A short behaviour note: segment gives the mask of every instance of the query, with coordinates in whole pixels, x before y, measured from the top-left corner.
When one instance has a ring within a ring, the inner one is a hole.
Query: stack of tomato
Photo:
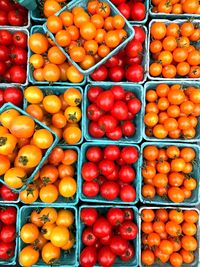
[[[108,55],[111,51],[124,42],[128,35],[125,29],[124,30],[125,22],[124,17],[118,14],[116,15],[112,15],[111,8],[107,2],[100,2],[96,0],[88,2],[85,10],[80,6],[73,7],[71,11],[67,10],[61,12],[59,16],[53,15],[48,17],[46,25],[48,30],[55,35],[55,39],[58,45],[59,45],[65,49],[69,55],[72,61],[76,62],[84,71],[89,69]]]
[[[105,266],[109,267],[114,266],[116,260],[121,261],[121,264],[130,262],[130,267],[135,256],[135,249],[133,245],[134,239],[136,239],[138,231],[137,225],[135,224],[136,220],[134,211],[130,208],[103,208],[103,213],[99,211],[99,207],[97,208],[83,208],[80,215],[82,223],[86,226],[82,232],[82,242],[86,248],[83,248],[80,254],[80,263],[82,267],[92,267],[98,263],[101,266]]]
[[[149,70],[149,74],[154,77],[162,76],[164,78],[173,78],[177,77],[188,78],[200,78],[200,52],[198,49],[197,44],[200,39],[200,29],[198,24],[193,22],[185,21],[180,24],[169,22],[166,25],[163,21],[158,21],[152,23],[150,30],[151,37],[150,48],[151,56],[153,63],[150,62]]]
[[[187,146],[182,148],[175,146],[170,146],[162,148],[159,148],[154,145],[149,145],[144,148],[143,152],[144,162],[142,172],[143,180],[142,193],[143,197],[152,200],[157,195],[161,197],[167,196],[171,202],[177,203],[184,202],[185,199],[189,199],[193,197],[193,192],[197,186],[197,181],[198,177],[190,176],[194,168],[194,163],[197,156],[195,150],[192,148]]]
[[[13,258],[15,251],[16,231],[17,209],[13,206],[2,206],[4,207],[0,207],[0,259],[7,262],[5,264],[9,261],[9,259]]]
[[[139,21],[139,22],[145,19],[147,11],[145,5],[145,0],[136,0],[132,1],[122,0],[111,0],[112,3],[117,6],[118,9],[126,19],[133,21]]]
[[[87,113],[87,117],[90,121],[88,128],[89,133],[92,137],[96,138],[100,138],[105,137],[112,140],[119,140],[124,137],[133,138],[136,131],[136,127],[133,121],[141,109],[141,101],[137,97],[132,91],[127,91],[121,86],[117,86],[117,85],[105,90],[99,86],[93,86],[88,89],[87,96],[91,104],[88,105],[86,113]]]
[[[74,165],[76,164],[78,156],[76,151],[72,149],[68,149],[64,150],[59,147],[55,147],[52,151],[45,165],[40,169],[39,173],[35,176],[33,184],[29,184],[24,191],[20,192],[20,200],[26,204],[30,204],[36,202],[39,198],[41,202],[47,203],[51,203],[56,202],[59,196],[62,196],[62,202],[67,201],[64,198],[70,199],[75,197],[77,189],[77,184],[75,179],[73,178],[75,174],[75,169]]]
[[[185,88],[180,84],[174,84],[170,86],[168,84],[160,83],[155,89],[153,88],[146,92],[146,98],[147,102],[145,110],[144,122],[146,126],[146,135],[150,137],[155,137],[159,139],[163,139],[167,137],[174,139],[178,139],[182,138],[187,139],[191,139],[195,138],[196,134],[196,127],[198,123],[198,118],[200,115],[200,91],[198,87],[192,86],[188,86]]]
[[[5,103],[10,102],[15,105],[19,107],[22,105],[23,101],[23,93],[21,89],[20,88],[12,87],[1,88],[1,85],[0,87],[0,107]]]
[[[7,0],[1,0],[0,3],[0,26],[10,25],[11,26],[24,26],[28,25],[28,10],[24,7],[22,6],[18,3],[13,1]]]
[[[59,260],[62,256],[62,251],[68,251],[73,248],[75,242],[75,238],[73,230],[75,230],[75,224],[74,211],[70,209],[43,208],[39,211],[37,210],[33,210],[30,215],[30,221],[21,226],[20,236],[21,240],[20,244],[21,246],[23,240],[23,247],[24,248],[20,247],[21,250],[19,254],[19,262],[21,266],[28,267],[34,265],[39,261],[40,257],[42,258],[44,264],[50,265],[59,263]],[[64,259],[67,261],[67,258]]]
[[[196,210],[178,209],[161,209],[157,208],[151,209],[152,208],[147,209],[143,208],[141,212],[141,217],[142,221],[141,226],[141,231],[142,247],[141,258],[142,266],[151,266],[155,264],[159,260],[163,264],[169,263],[174,267],[180,267],[184,265],[194,264],[197,266],[198,258],[194,255],[198,248],[197,235],[198,224],[199,216]]]
[[[61,141],[62,137],[66,143],[72,145],[77,143],[81,140],[82,134],[79,123],[80,123],[82,116],[82,112],[80,107],[82,99],[82,95],[79,89],[75,88],[69,88],[64,91],[65,92],[58,95],[48,92],[46,96],[44,91],[42,91],[39,87],[35,86],[31,86],[26,88],[24,92],[24,96],[28,103],[29,103],[26,109],[26,112],[35,118],[51,128],[58,136]],[[47,87],[48,91],[50,89]]]
[[[152,11],[156,13],[177,14],[175,15],[184,14],[199,14],[200,16],[200,5],[198,0],[186,0],[184,1],[176,0],[168,2],[167,0],[153,0],[151,1],[154,6]]]
[[[54,138],[51,132],[46,129],[35,129],[36,125],[35,121],[32,118],[25,115],[21,115],[16,109],[7,109],[0,114],[0,121],[1,125],[0,132],[0,166],[1,164],[0,175],[4,175],[3,179],[6,185],[12,188],[19,189],[23,186],[27,179],[41,161],[46,149],[47,149],[53,144]]]
[[[0,197],[2,200],[7,202],[10,201],[10,202],[17,201],[19,195],[18,194],[18,193],[13,192],[11,189],[6,186],[2,184],[1,186],[0,184]]]
[[[108,80],[114,82],[120,82],[126,80],[130,82],[141,82],[144,77],[143,55],[148,52],[145,49],[145,43],[144,43],[146,36],[145,32],[144,27],[140,26],[133,26],[135,33],[134,37],[128,44],[124,50],[120,50],[118,54],[111,57],[107,62],[96,69],[90,76],[94,81],[103,81]]]
[[[29,41],[29,46],[33,54],[31,55],[29,60],[31,68],[30,70],[34,79],[38,82],[42,82],[46,81],[51,83],[59,81],[65,82],[68,81],[71,83],[80,83],[83,81],[84,77],[74,66],[69,64],[64,54],[58,48],[51,39],[44,34],[36,32],[30,36]]]
[[[104,202],[116,200],[120,200],[123,202],[134,202],[136,198],[135,182],[134,181],[136,177],[136,171],[133,165],[138,161],[139,156],[139,152],[136,147],[132,146],[126,146],[122,148],[118,146],[114,145],[109,145],[103,148],[95,146],[91,146],[86,152],[86,159],[89,161],[83,163],[81,173],[84,181],[82,187],[82,191],[85,196],[90,198],[94,198],[100,194],[101,198]]]
[[[0,32],[0,82],[8,82],[23,84],[26,82],[27,70],[26,72],[27,60],[27,34],[22,31],[16,31],[12,33],[8,30],[1,29]]]

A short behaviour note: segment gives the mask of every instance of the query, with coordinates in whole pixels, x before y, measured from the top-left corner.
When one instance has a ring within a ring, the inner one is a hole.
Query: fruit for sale
[[[38,129],[34,128],[37,126],[35,122],[32,118],[25,115],[21,115],[17,110],[11,108],[2,112],[0,116],[0,121],[1,125],[0,132],[0,164],[1,168],[0,175],[3,176],[3,179],[6,185],[12,189],[18,189],[22,187],[34,170],[34,169],[40,162],[46,149],[50,147],[53,144],[54,138],[51,132],[46,129]],[[44,147],[41,143],[46,145],[44,149]]]
[[[196,127],[198,123],[198,118],[200,115],[200,91],[198,87],[194,86],[187,86],[183,88],[184,85],[178,84],[169,85],[164,83],[160,83],[154,88],[147,90],[146,95],[146,99],[147,103],[145,109],[144,122],[146,126],[146,135],[150,137],[154,137],[160,139],[168,138],[177,139],[183,138],[186,139],[194,139],[196,135]]]
[[[90,135],[94,138],[98,139],[104,137],[107,139],[115,140],[119,140],[125,137],[129,139],[135,135],[136,130],[136,126],[134,123],[134,119],[141,110],[141,101],[137,97],[136,93],[130,91],[126,91],[121,85],[117,86],[117,85],[105,90],[99,86],[92,86],[88,89],[87,96],[90,103],[87,107],[86,114],[89,120],[88,131]]]
[[[90,76],[94,81],[102,81],[121,82],[121,81],[136,82],[134,83],[141,82],[144,78],[144,73],[145,71],[144,66],[144,62],[143,57],[146,52],[145,41],[146,35],[145,28],[141,26],[133,26],[135,33],[134,38],[129,42],[125,48],[121,50],[115,55],[110,58],[107,62],[96,69]]]
[[[150,56],[151,59],[149,64],[149,73],[151,77],[159,77],[171,79],[174,78],[186,78],[195,79],[200,78],[200,53],[198,49],[198,42],[200,39],[200,29],[198,24],[194,22],[188,21],[183,21],[182,23],[170,22],[165,23],[161,21],[156,21],[158,22],[153,22],[150,28],[151,40],[149,49],[151,53]]]
[[[27,70],[26,72],[27,58],[27,34],[23,31],[18,31],[12,32],[6,29],[0,29],[0,83],[16,83],[23,84],[26,82]],[[13,95],[13,100],[14,104],[18,105],[21,100],[20,96],[18,101],[16,98],[17,90],[16,88],[15,92],[13,87],[10,87],[8,94],[8,98],[9,100],[12,93]],[[9,102],[5,98],[3,102]],[[0,105],[2,104],[1,101],[2,101],[0,96]]]
[[[15,248],[16,232],[16,228],[17,212],[16,208],[13,205],[7,206],[4,205],[0,207],[0,254],[0,258],[3,263],[5,262],[5,264],[14,256],[15,252]]]
[[[192,14],[200,14],[200,6],[198,1],[194,0],[191,1],[189,0],[182,2],[178,0],[174,2],[173,1],[169,2],[169,3],[165,0],[160,1],[152,0],[153,7],[152,11],[155,13],[161,13],[178,15],[183,14],[191,15]]]
[[[185,200],[190,201],[194,196],[194,191],[198,185],[198,181],[193,172],[195,167],[195,160],[197,156],[194,148],[186,146],[184,147],[179,147],[175,145],[165,146],[161,148],[154,145],[146,145],[143,150],[143,157],[142,178],[143,176],[142,194],[143,198],[147,200],[153,201],[155,197],[166,198],[166,201],[176,203],[181,203],[185,201]]]
[[[54,43],[51,39],[44,34],[36,32],[30,36],[29,40],[29,44],[32,54],[29,59],[30,65],[30,70],[34,79],[38,82],[44,82],[44,81],[52,83],[60,81],[65,82],[76,83],[80,83],[83,81],[84,77],[75,67],[68,62],[65,56]]]
[[[0,26],[18,26],[16,27],[23,26],[27,26],[28,24],[28,11],[25,7],[20,5],[19,3],[10,1],[8,0],[1,0],[0,3]]]
[[[72,145],[76,144],[81,140],[82,134],[80,127],[82,116],[81,104],[82,100],[82,95],[79,89],[72,87],[62,91],[59,95],[57,91],[55,95],[51,90],[50,92],[42,90],[36,86],[30,86],[25,89],[24,93],[25,99],[28,101],[28,105],[26,109],[26,112],[43,123],[51,128],[58,136],[61,141],[62,138],[66,144]],[[47,145],[44,141],[40,139],[40,136],[46,136],[42,132],[33,138],[33,142],[41,146],[41,140],[42,142],[42,146]],[[48,143],[49,138],[47,138],[46,141]],[[49,90],[49,87],[46,89]]]
[[[150,209],[143,208],[141,211],[141,238],[142,242],[141,247],[141,260],[142,266],[152,266],[158,260],[164,264],[169,264],[174,267],[179,267],[185,264],[193,264],[196,258],[195,253],[198,248],[197,245],[197,226],[199,218],[199,215],[197,211],[192,209],[174,209],[170,208],[164,209],[158,208]]]
[[[75,241],[75,231],[76,231],[74,219],[74,210],[71,209],[43,208],[42,209],[32,210],[30,216],[30,224],[27,219],[27,222],[21,226],[21,230],[20,232],[21,244],[23,240],[23,246],[20,247],[21,250],[19,254],[19,261],[21,265],[27,267],[31,265],[36,264],[40,258],[47,264],[60,264],[59,261],[62,256],[61,252],[71,250],[71,257],[75,257],[75,252],[73,248]]]
[[[68,54],[72,61],[78,64],[82,70],[87,70],[94,66],[98,62],[109,54],[114,49],[121,44],[128,35],[124,27],[126,23],[122,15],[113,15],[110,5],[106,2],[95,1],[92,5],[88,1],[86,9],[80,6],[73,7],[72,10],[66,10],[60,13],[58,16],[52,15],[47,18],[46,26],[49,31],[54,34],[56,43],[62,47]]]
[[[35,202],[52,203],[57,202],[59,196],[63,198],[59,201],[63,203],[67,200],[70,201],[75,197],[77,190],[77,183],[75,178],[76,166],[78,158],[77,152],[72,149],[67,149],[65,150],[60,147],[54,147],[46,162],[34,178],[33,183],[29,184],[19,195],[21,202],[27,204],[31,204]]]
[[[122,148],[116,145],[110,145],[103,147],[91,146],[87,149],[86,154],[86,158],[88,161],[84,162],[82,165],[81,173],[83,181],[82,186],[82,193],[84,196],[84,198],[90,199],[94,198],[98,196],[100,200],[106,202],[110,201],[114,201],[118,199],[123,202],[132,202],[136,201],[136,191],[135,186],[136,170],[133,164],[138,161],[139,155],[137,148],[133,146],[126,146]]]
[[[91,267],[98,263],[101,266],[113,266],[116,260],[121,263],[125,262],[129,262],[131,264],[135,255],[135,249],[133,245],[133,240],[137,239],[138,230],[136,222],[136,215],[134,210],[128,209],[132,213],[134,217],[130,220],[126,218],[125,214],[127,209],[125,208],[113,208],[105,207],[104,210],[98,207],[99,208],[82,208],[80,213],[81,219],[81,223],[86,224],[82,228],[81,235],[82,233],[82,242],[83,244],[81,248],[80,259],[81,266],[86,267],[90,266]],[[88,225],[88,218],[90,218],[90,221]]]

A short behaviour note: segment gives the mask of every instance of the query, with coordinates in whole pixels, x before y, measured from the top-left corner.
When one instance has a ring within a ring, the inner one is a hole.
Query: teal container
[[[28,78],[29,82],[35,85],[39,85],[37,84],[44,85],[50,85],[50,83],[49,82],[45,81],[36,81],[33,76],[33,70],[30,63],[28,65]],[[52,83],[51,84],[55,85],[66,86],[81,86],[85,85],[86,81],[86,76],[84,76],[84,78],[82,82],[80,83],[71,83],[67,81],[66,82],[60,81]],[[33,33],[40,33],[45,34],[45,33],[42,26],[38,25],[34,25],[36,26],[31,27],[30,33],[30,37]],[[29,46],[28,53],[28,58],[30,58],[33,54]]]
[[[3,85],[16,86],[24,86],[28,85],[28,57],[29,59],[28,53],[29,55],[28,51],[28,47],[29,33],[29,29],[28,31],[27,27],[12,27],[8,26],[4,27],[5,26],[0,26],[0,31],[2,30],[6,30],[13,34],[17,32],[23,32],[27,37],[27,48],[26,46],[27,52],[27,58],[26,75],[26,79],[24,83],[23,84],[19,83],[11,83],[9,82],[1,83],[0,87],[5,86]]]
[[[11,258],[7,260],[4,260],[0,259],[0,266],[7,266],[5,265],[12,266],[16,266],[17,264],[17,260],[18,244],[18,236],[19,236],[18,234],[20,229],[19,226],[19,207],[15,204],[1,203],[0,206],[0,208],[10,207],[14,207],[15,208],[17,212],[16,221],[16,234],[17,232],[15,243],[15,249],[14,256]]]
[[[142,84],[146,81],[147,77],[147,70],[146,72],[148,65],[148,56],[147,58],[148,52],[148,32],[146,26],[142,25],[136,24],[136,22],[130,25],[135,26],[142,27],[146,34],[146,38],[143,45],[143,55],[142,66],[144,70],[144,75],[142,81],[141,81],[135,84]],[[114,85],[117,83],[115,82],[106,80],[104,81],[95,81],[91,79],[90,74],[87,79],[88,82],[92,84],[98,83],[102,83],[103,84],[109,82],[110,85]],[[117,82],[118,85],[124,84],[124,83],[128,84],[132,82],[126,81]]]
[[[152,61],[150,50],[151,35],[150,33],[152,25],[156,22],[161,22],[165,24],[167,26],[173,23],[178,24],[180,27],[184,22],[188,22],[189,16],[188,19],[178,19],[171,21],[172,20],[162,19],[154,19],[150,21],[148,31],[149,32],[148,39],[148,66],[147,71],[148,79],[155,81],[159,80],[160,81],[164,82],[172,80],[183,81],[187,80],[196,81],[200,81],[200,78],[190,78],[187,76],[182,77],[177,75],[173,78],[165,78],[160,75],[161,76],[155,77],[151,76],[150,72],[149,74],[150,64],[157,61],[153,60]],[[193,20],[192,18],[192,23],[197,26],[198,29],[199,27],[199,20],[194,18]],[[200,40],[197,41],[199,42],[192,42],[193,45],[198,49],[198,48],[200,44]],[[193,15],[192,13],[192,17],[193,19]],[[173,18],[177,18],[177,14],[176,17]],[[199,19],[199,15],[197,15],[198,17]],[[163,19],[163,16],[162,17]]]
[[[83,122],[83,115],[84,103],[83,105],[84,100],[83,95],[83,91],[81,87],[80,86],[76,86],[71,84],[71,86],[37,86],[43,91],[44,95],[52,95],[50,94],[60,95],[64,93],[67,89],[74,88],[78,89],[81,93],[82,95],[81,108],[82,114],[82,118],[80,124],[81,128],[80,126],[82,132],[82,136],[79,142],[74,145],[78,145],[82,143],[83,141]],[[71,146],[67,144],[66,144],[64,140],[62,140],[58,143],[61,145],[67,146],[65,145]],[[28,104],[26,100],[24,100],[25,102],[25,106],[24,104],[25,109],[27,108]]]
[[[106,144],[102,141],[103,142],[88,142],[84,143],[81,147],[81,158],[79,167],[80,181],[79,191],[80,199],[84,202],[100,203],[104,203],[124,205],[135,205],[139,200],[139,194],[141,178],[140,169],[140,159],[138,159],[138,161],[132,165],[134,168],[136,173],[136,177],[132,184],[134,187],[136,191],[136,197],[135,201],[131,202],[124,202],[118,197],[114,200],[112,201],[104,199],[100,194],[95,197],[90,198],[85,196],[82,191],[82,187],[83,179],[82,181],[81,171],[83,163],[87,162],[86,155],[87,150],[91,147],[97,146],[101,148],[104,148],[109,145],[117,145],[121,150],[123,147],[127,147],[130,146],[135,147],[138,151],[140,156],[140,150],[139,146],[132,144],[128,145],[128,144],[117,143],[119,144],[114,143]]]
[[[48,206],[52,206],[57,205],[61,207],[62,207],[64,203],[65,206],[74,206],[78,204],[79,196],[79,190],[78,190],[80,183],[80,175],[78,165],[79,167],[80,161],[80,149],[76,146],[69,146],[63,145],[65,146],[59,146],[64,150],[71,149],[77,152],[78,158],[78,159],[75,165],[75,173],[74,178],[76,179],[77,183],[77,191],[74,197],[72,198],[66,198],[60,195],[56,201],[52,203],[45,203],[41,201],[39,197],[38,196],[38,200],[33,203],[32,202],[32,206],[45,206],[45,208],[48,204]]]
[[[11,189],[15,192],[19,192],[18,193],[24,190],[29,183],[31,183],[34,177],[40,169],[48,157],[50,153],[53,148],[58,142],[58,138],[56,134],[49,128],[36,119],[31,116],[27,113],[21,109],[10,103],[6,103],[8,104],[4,104],[0,110],[0,114],[5,111],[10,109],[14,109],[18,111],[20,114],[25,115],[30,117],[34,120],[38,127],[48,130],[53,135],[54,139],[54,141],[52,145],[48,148],[44,154],[42,159],[38,165],[37,165],[32,173],[27,179],[23,186],[19,189]],[[3,179],[3,176],[1,176],[0,179],[1,182],[6,185]]]
[[[37,6],[37,8],[31,11],[31,18],[34,22],[36,24],[42,24],[46,22],[47,18],[41,16],[40,11],[39,13],[39,9]]]
[[[142,210],[147,209],[149,209],[155,211],[164,208],[162,207],[156,207],[144,206],[139,209],[139,250],[139,266],[142,267],[146,267],[146,265],[142,264],[141,257],[142,241],[142,237],[141,222],[142,224],[141,214]],[[197,224],[196,222],[197,229],[197,233],[195,236],[195,237],[197,240],[198,244],[198,248],[194,251],[194,255],[195,257],[193,262],[189,264],[183,263],[182,262],[181,267],[195,267],[199,266],[200,257],[199,252],[200,254],[199,248],[199,244],[200,226],[200,217],[199,218]],[[165,263],[164,264],[157,260],[155,262],[151,267],[173,267],[169,262]],[[199,209],[193,208],[180,207],[177,209],[181,211],[190,210],[195,210],[198,214],[200,216]],[[168,212],[171,210],[176,208],[174,207],[170,207],[170,206],[163,209],[167,210]]]
[[[188,143],[200,142],[200,117],[198,117],[198,123],[196,127],[196,135],[194,138],[190,139],[185,139],[181,137],[178,139],[173,139],[168,137],[164,139],[160,139],[153,137],[155,136],[151,137],[147,136],[145,132],[145,125],[143,121],[143,125],[144,124],[142,129],[143,131],[143,138],[148,141],[155,142],[179,142]],[[155,90],[158,85],[164,83],[170,86],[171,86],[174,84],[180,84],[184,87],[192,86],[196,87],[200,89],[200,86],[198,82],[196,81],[166,81],[162,80],[164,81],[153,81],[147,82],[144,86],[144,109],[145,111],[146,103],[146,92],[151,89]]]
[[[142,173],[141,174],[140,172],[141,177],[140,192],[140,201],[145,204],[148,204],[163,205],[170,206],[168,205],[175,206],[180,206],[178,207],[185,206],[195,206],[199,204],[200,202],[200,186],[199,188],[200,180],[200,167],[199,169],[200,161],[200,148],[199,146],[194,144],[176,143],[177,144],[169,143],[148,142],[142,144],[141,149],[141,156],[142,154],[143,155],[143,151],[145,147],[152,145],[153,145],[159,148],[166,148],[170,146],[175,145],[179,148],[181,149],[185,147],[188,147],[194,149],[196,153],[196,157],[193,164],[193,169],[192,173],[190,173],[191,177],[195,178],[197,182],[197,186],[195,190],[193,192],[192,190],[192,195],[189,199],[185,199],[184,202],[179,203],[175,203],[171,201],[166,197],[161,197],[157,195],[151,200],[142,196],[142,184],[143,180]],[[143,158],[143,156],[140,157],[141,162],[140,167],[141,165],[140,171],[142,172],[142,167],[144,163]]]
[[[91,73],[97,68],[104,63],[111,57],[121,50],[123,48],[124,48],[127,43],[132,39],[134,35],[134,31],[128,21],[124,18],[125,20],[125,24],[124,29],[126,30],[127,34],[127,38],[120,44],[110,52],[107,56],[102,59],[96,64],[90,68],[86,70],[82,69],[78,64],[71,59],[69,55],[64,48],[59,45],[58,44],[55,39],[54,35],[47,29],[47,27],[46,23],[43,25],[44,31],[48,33],[48,34],[67,58],[80,72],[86,75],[90,74]],[[73,0],[67,5],[55,14],[58,16],[64,11],[66,10],[70,10],[74,7],[76,6],[80,6],[86,9],[88,1],[77,0]],[[115,15],[119,14],[119,12],[117,8],[108,0],[104,0],[104,2],[108,3],[110,7],[112,16]]]
[[[75,232],[75,236],[76,240],[75,244],[71,250],[70,249],[70,253],[66,253],[62,251],[60,259],[53,264],[53,266],[72,267],[76,266],[77,265],[78,245],[77,241],[78,239],[78,221],[77,208],[72,206],[67,206],[63,203],[62,207],[55,204],[53,207],[54,208],[58,211],[59,210],[66,209],[72,211],[74,215],[75,221],[74,219]],[[29,219],[31,214],[33,210],[40,209],[44,208],[44,207],[38,204],[38,206],[36,207],[31,205],[27,206],[23,206],[20,208],[19,225],[19,229],[21,229],[24,224],[29,223]],[[19,237],[18,248],[18,258],[20,254],[20,252],[25,246],[30,244],[25,244]],[[48,266],[40,257],[39,261],[35,264],[31,266],[33,267],[44,267]]]
[[[33,10],[37,8],[37,5],[36,0],[30,0],[32,1],[28,0],[17,0],[18,3],[25,7],[29,10]]]
[[[96,141],[94,142],[102,141],[106,143],[111,143],[115,142],[116,144],[121,143],[140,143],[142,140],[142,133],[144,110],[144,90],[142,86],[138,84],[128,83],[123,82],[125,83],[118,84],[120,85],[127,91],[133,92],[136,96],[141,102],[142,104],[140,112],[136,115],[133,121],[134,122],[136,127],[136,131],[133,137],[129,138],[127,137],[123,137],[118,141],[113,140],[109,139],[106,137],[99,138],[95,138],[90,135],[88,130],[89,126],[89,121],[87,118],[87,108],[90,103],[87,97],[87,93],[89,89],[92,85],[88,85],[85,87],[84,98],[83,120],[84,129],[84,136],[87,141]],[[106,83],[96,83],[94,84],[95,86],[99,86],[105,90],[107,90],[111,88],[113,86],[108,83],[104,82]]]
[[[117,257],[115,263],[111,266],[114,267],[124,267],[126,266],[137,267],[139,262],[139,232],[134,240],[130,241],[134,247],[135,251],[135,254],[132,260],[128,262],[121,261],[119,257]],[[122,209],[122,210],[126,208],[130,208],[133,210],[134,214],[134,223],[139,226],[139,213],[137,207],[131,206],[111,205],[94,205],[92,208],[93,208],[97,209],[100,214],[105,215],[107,211],[111,208],[118,208]],[[91,208],[90,205],[83,205],[79,207],[79,239],[78,237],[79,243],[79,248],[78,255],[80,259],[80,256],[81,252],[85,246],[84,245],[81,240],[82,233],[85,228],[85,226],[82,222],[80,218],[81,211],[86,208]],[[99,264],[95,264],[94,267],[100,267],[100,265]]]

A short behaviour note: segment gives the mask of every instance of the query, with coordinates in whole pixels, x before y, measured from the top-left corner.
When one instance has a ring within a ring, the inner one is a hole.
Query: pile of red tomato
[[[133,121],[141,109],[141,101],[137,97],[132,91],[126,91],[121,85],[117,85],[105,90],[100,86],[92,86],[88,89],[87,96],[90,103],[87,107],[86,115],[89,120],[88,131],[91,136],[96,139],[106,137],[106,139],[115,140],[119,140],[126,136],[128,139],[133,138],[136,131],[136,126]]]
[[[0,31],[0,82],[2,82],[11,83],[9,82],[23,84],[26,82],[27,70],[26,72],[27,58],[27,37],[26,33],[23,32],[25,31],[15,31],[13,34],[11,31],[2,29]]]
[[[12,258],[13,258],[15,252],[16,240],[16,236],[17,232],[16,231],[17,211],[15,207],[11,205],[9,206],[4,206],[4,205],[0,207],[0,261],[4,260],[5,262]]]
[[[2,105],[9,102],[19,107],[21,107],[21,106],[23,102],[23,93],[21,89],[20,88],[12,87],[8,87],[10,86],[3,88],[0,87],[0,107],[2,107]]]
[[[102,148],[95,146],[90,146],[86,152],[86,158],[88,161],[82,164],[81,174],[84,181],[82,187],[82,193],[88,198],[94,198],[100,195],[102,200],[104,200],[104,202],[118,200],[120,199],[123,202],[134,202],[136,198],[135,182],[134,181],[137,174],[135,169],[136,168],[132,166],[137,162],[139,157],[139,153],[136,147],[132,146],[126,146],[122,148],[115,145],[109,145]]]
[[[133,26],[135,33],[134,38],[127,44],[126,48],[121,50],[115,55],[110,58],[107,62],[96,69],[90,76],[94,81],[102,81],[121,82],[121,81],[136,82],[134,83],[141,82],[144,78],[144,63],[146,63],[144,57],[147,52],[145,48],[145,40],[147,37],[145,32],[145,28],[141,26]]]
[[[91,208],[82,208],[80,215],[81,222],[86,226],[82,231],[81,239],[84,246],[86,246],[82,250],[80,256],[80,263],[82,267],[91,267],[98,263],[102,266],[115,266],[115,262],[120,260],[122,264],[126,262],[127,263],[132,261],[135,256],[135,249],[133,245],[134,239],[136,239],[138,232],[138,228],[136,224],[135,225],[136,220],[134,210],[130,208],[114,208],[107,208],[105,213],[105,208],[103,208],[103,215],[99,209]]]
[[[0,26],[27,26],[28,24],[28,10],[24,7],[22,6],[18,3],[13,1],[5,0],[1,0],[0,3]]]

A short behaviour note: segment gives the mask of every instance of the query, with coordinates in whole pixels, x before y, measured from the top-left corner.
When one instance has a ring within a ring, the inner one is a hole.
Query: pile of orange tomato
[[[1,122],[0,131],[0,175],[4,175],[3,179],[6,185],[11,188],[19,189],[23,186],[27,179],[36,167],[41,161],[46,149],[47,149],[54,143],[54,138],[51,132],[46,129],[36,129],[36,125],[35,121],[31,118],[25,115],[21,115],[17,110],[13,109],[8,109],[1,113],[0,118],[0,124]]]
[[[177,22],[172,22],[165,24],[165,22],[160,21],[152,23],[150,30],[151,38],[150,45],[149,50],[150,48],[152,62],[149,67],[149,74],[154,77],[173,78],[200,78],[200,52],[198,48],[197,44],[200,39],[200,31],[199,24],[191,21],[185,21],[180,24],[175,23]]]
[[[75,164],[78,160],[78,156],[76,151],[72,149],[67,149],[65,150],[60,147],[55,147],[52,151],[46,163],[40,170],[35,177],[33,183],[29,184],[19,195],[22,202],[26,204],[30,204],[35,202],[39,200],[45,203],[51,203],[56,202],[59,196],[69,199],[74,197],[76,193],[77,189],[77,183],[74,177],[75,175]],[[64,199],[61,200],[64,201]]]
[[[53,15],[48,17],[47,22],[47,27],[50,32],[55,35],[56,42],[67,51],[70,57],[74,62],[78,63],[83,70],[87,70],[93,66],[99,61],[110,53],[110,51],[117,47],[127,36],[127,32],[124,30],[125,22],[123,15],[111,15],[111,7],[107,2],[89,1],[85,10],[79,6],[74,7],[71,11],[67,10],[61,12],[59,16]]]
[[[82,112],[80,106],[82,99],[82,95],[80,91],[76,88],[72,88],[66,89],[64,93],[60,93],[60,96],[53,93],[49,94],[45,95],[45,91],[42,91],[39,87],[35,86],[31,86],[26,88],[24,92],[24,96],[28,103],[26,110],[26,112],[35,118],[51,128],[58,136],[60,140],[63,138],[66,144],[72,145],[77,143],[81,140],[82,134],[79,123],[80,123],[82,116]]]
[[[44,34],[38,32],[32,34],[29,39],[29,47],[33,54],[29,57],[29,62],[31,65],[31,69],[33,77],[37,82],[42,82],[46,81],[51,83],[61,81],[61,82],[80,83],[83,81],[84,77],[75,67],[68,62],[64,54],[60,50],[54,43],[53,41]]]
[[[197,87],[191,86],[187,86],[185,89],[181,84],[177,84],[169,85],[164,83],[160,83],[157,87],[151,89],[146,92],[146,99],[147,103],[145,109],[144,122],[146,126],[146,135],[150,137],[155,137],[159,139],[163,139],[167,137],[174,139],[184,138],[185,139],[191,139],[195,137],[197,133],[196,131],[196,127],[198,123],[198,118],[200,115],[200,91]]]
[[[186,201],[184,200],[192,198],[193,192],[197,186],[197,181],[198,177],[191,176],[195,163],[196,153],[193,148],[187,147],[180,148],[174,145],[162,148],[159,148],[154,145],[149,145],[144,148],[143,152],[144,162],[142,170],[143,181],[142,192],[143,197],[152,200],[156,196],[165,197],[169,199],[169,201],[176,203],[180,203]]]
[[[40,258],[42,259],[45,264],[51,265],[55,262],[58,261],[61,256],[62,251],[67,251],[71,249],[74,245],[75,241],[75,237],[72,229],[75,230],[74,226],[74,213],[69,209],[44,208],[39,210],[33,210],[30,215],[30,221],[21,226],[20,233],[21,243],[23,240],[24,246],[20,252],[19,257],[19,261],[22,266],[31,266],[37,264]]]

